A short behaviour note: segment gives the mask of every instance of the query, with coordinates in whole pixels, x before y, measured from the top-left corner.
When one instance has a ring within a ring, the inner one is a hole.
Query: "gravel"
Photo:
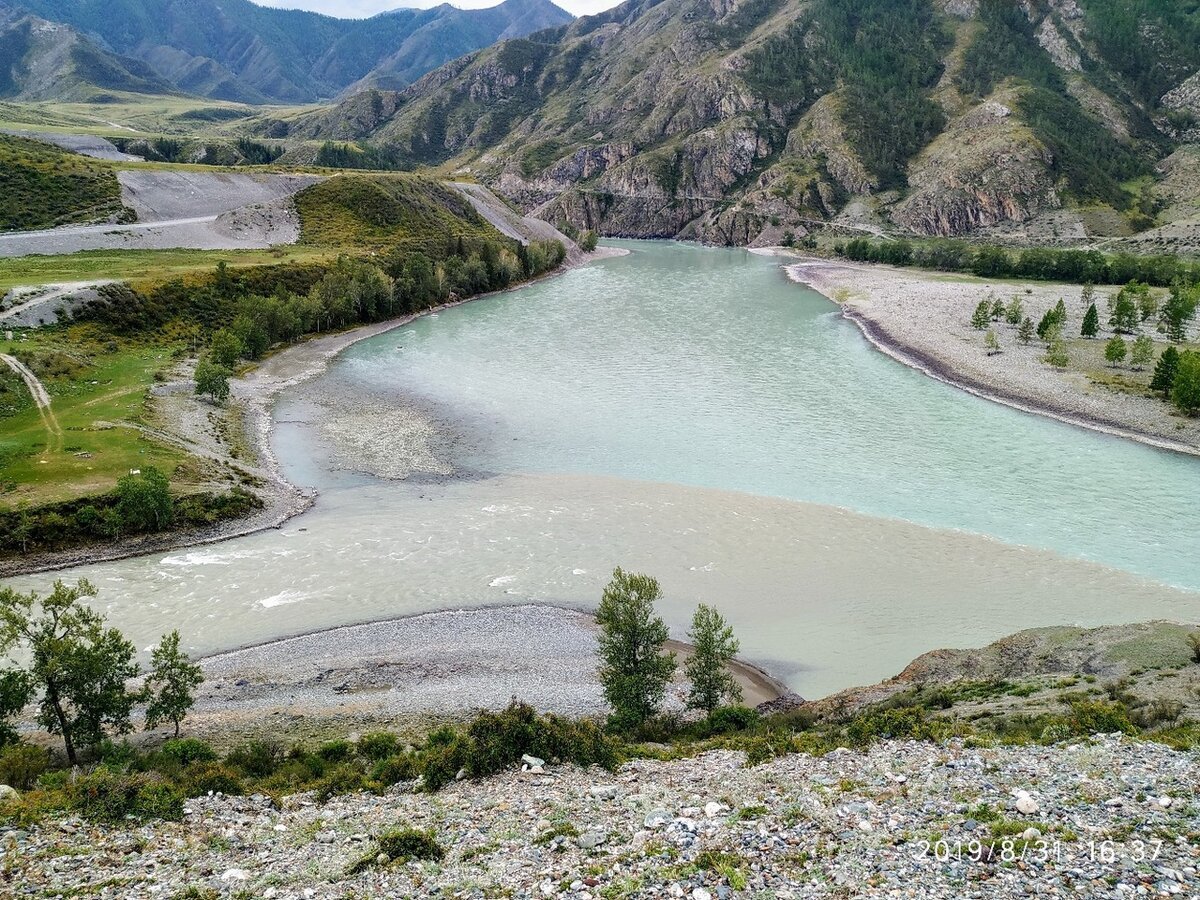
[[[6,896],[171,897],[188,888],[278,900],[360,897],[559,897],[583,900],[623,897],[755,898],[860,897],[899,898],[1194,897],[1200,888],[1200,813],[1195,792],[1200,776],[1195,755],[1110,735],[1075,745],[992,749],[910,742],[881,742],[864,751],[837,750],[823,757],[791,755],[749,768],[741,752],[714,751],[689,760],[628,762],[616,774],[548,763],[543,773],[511,771],[481,782],[460,781],[431,796],[400,785],[384,796],[353,795],[318,804],[309,794],[286,798],[278,811],[268,798],[209,796],[189,801],[184,821],[98,827],[76,818],[53,818],[35,826],[0,828],[0,846],[7,851]],[[352,864],[379,855],[375,837],[391,827],[431,828],[447,852],[441,862],[397,861],[349,874]],[[1019,812],[1021,798],[1034,800],[1036,812]]]
[[[1163,401],[1095,386],[1081,371],[1059,371],[1043,363],[1044,348],[1039,340],[1023,347],[1016,339],[1014,326],[995,324],[1004,352],[994,356],[984,354],[981,333],[970,326],[969,318],[976,304],[990,294],[1007,302],[1015,292],[1021,297],[1027,315],[1035,322],[1062,297],[1076,329],[1081,315],[1080,287],[1061,284],[998,282],[888,267],[807,259],[785,267],[790,279],[807,284],[839,303],[845,316],[855,322],[874,345],[903,363],[984,397],[1075,424],[1187,453],[1200,453],[1200,420],[1180,418]]]

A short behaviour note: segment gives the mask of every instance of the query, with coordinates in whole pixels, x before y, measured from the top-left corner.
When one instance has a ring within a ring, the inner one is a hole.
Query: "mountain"
[[[245,0],[0,0],[49,20],[70,25],[107,50],[143,61],[181,90],[214,98],[245,102],[307,102],[335,96],[362,79],[379,77],[392,86],[402,86],[452,58],[505,39],[570,22],[573,17],[547,0],[509,0],[488,10],[461,10],[445,4],[428,10],[400,9],[365,20],[339,19],[304,11],[261,7]]]
[[[1029,241],[1077,240],[1097,235],[1126,235],[1165,223],[1174,208],[1196,210],[1197,180],[1177,177],[1200,139],[1200,5],[1174,0],[723,0],[630,0],[613,10],[454,60],[400,92],[355,97],[296,123],[293,132],[315,140],[356,140],[385,146],[407,164],[447,164],[464,169],[541,217],[624,235],[693,237],[725,243],[765,243],[803,234],[810,223],[834,221],[926,235],[1003,234]]]
[[[92,100],[109,91],[163,94],[174,89],[143,62],[118,56],[100,49],[69,26],[49,22],[30,15],[21,15],[0,9],[0,98],[34,101],[51,100]]]

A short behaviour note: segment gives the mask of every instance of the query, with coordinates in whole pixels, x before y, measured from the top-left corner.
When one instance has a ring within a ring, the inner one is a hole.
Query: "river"
[[[164,628],[179,627],[194,650],[205,652],[318,628],[435,609],[533,601],[592,607],[614,565],[656,574],[664,586],[663,614],[680,637],[698,600],[718,605],[736,626],[745,657],[763,664],[810,698],[892,675],[920,652],[944,646],[975,646],[1025,627],[1200,617],[1198,461],[991,404],[909,370],[872,349],[826,299],[786,279],[777,261],[740,251],[670,243],[618,243],[634,251],[522,289],[444,311],[350,347],[323,376],[287,392],[277,406],[276,450],[291,479],[321,489],[316,507],[284,528],[208,547],[91,566],[65,574],[91,577],[111,618],[146,647]],[[40,577],[13,580],[22,587],[49,583]]]

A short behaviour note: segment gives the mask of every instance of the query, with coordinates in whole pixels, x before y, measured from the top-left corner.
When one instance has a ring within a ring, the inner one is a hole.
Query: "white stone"
[[[712,900],[712,895],[706,888],[698,887],[692,891],[692,895],[693,900]]]
[[[714,801],[709,801],[704,808],[704,815],[708,818],[715,818],[723,812],[729,810],[725,804]]]
[[[541,768],[545,766],[545,760],[533,756],[525,753],[522,757],[522,762],[529,766],[531,768]]]
[[[1036,814],[1039,810],[1038,804],[1027,793],[1017,798],[1016,807],[1017,811],[1025,815],[1031,815]]]
[[[1165,809],[1171,807],[1173,803],[1173,799],[1168,796],[1164,795],[1159,797],[1157,802],[1160,807]]]
[[[250,873],[244,869],[232,868],[225,871],[220,877],[220,881],[244,881],[250,879]]]
[[[598,785],[592,786],[589,790],[590,795],[599,799],[611,800],[617,797],[619,790],[618,785],[609,784],[604,785]]]
[[[0,802],[5,802],[19,798],[19,792],[8,784],[0,784]]]

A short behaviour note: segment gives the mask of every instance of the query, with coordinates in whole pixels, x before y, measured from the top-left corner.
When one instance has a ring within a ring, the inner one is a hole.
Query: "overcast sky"
[[[364,18],[386,10],[403,6],[425,8],[439,5],[442,0],[253,0],[261,5],[285,8],[300,8],[346,18]],[[595,13],[616,5],[621,0],[553,0],[561,7],[576,15],[585,15]],[[483,8],[497,5],[500,0],[453,0],[452,5],[461,8]]]

